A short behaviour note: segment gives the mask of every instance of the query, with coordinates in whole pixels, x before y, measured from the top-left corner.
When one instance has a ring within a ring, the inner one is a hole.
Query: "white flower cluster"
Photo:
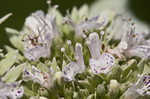
[[[100,51],[101,46],[101,42],[97,33],[91,33],[88,38],[87,42],[91,55],[92,58],[88,61],[90,62],[89,64],[93,73],[96,74],[104,73],[105,74],[109,72],[110,71],[111,71],[113,64],[114,66],[115,60],[114,56],[109,53],[104,52],[104,53],[101,54]],[[85,71],[84,58],[83,60],[82,48],[81,44],[77,43],[76,42],[75,51],[76,56],[75,59],[76,57],[76,62],[70,62],[63,70],[63,76],[67,81],[71,81],[74,80],[75,75],[78,73],[83,73],[81,72]]]
[[[50,55],[50,51],[52,40],[57,34],[58,36],[58,30],[56,24],[56,20],[55,15],[48,14],[44,15],[45,14],[41,11],[37,11],[34,13],[32,13],[32,15],[26,18],[25,25],[29,30],[32,33],[27,33],[29,34],[25,35],[24,40],[25,41],[24,52],[25,57],[30,60],[37,60],[41,57],[49,57]]]
[[[19,35],[19,32],[13,29],[6,28],[7,32],[12,35],[9,39],[13,46],[14,44],[14,48],[5,47],[9,54],[3,55],[2,50],[0,50],[0,70],[1,81],[0,82],[0,99],[13,99],[24,98],[23,94],[27,97],[31,99],[47,99],[52,96],[52,98],[72,98],[70,97],[77,98],[96,98],[112,98],[116,99],[120,97],[125,96],[126,97],[122,99],[137,99],[144,96],[150,96],[150,75],[146,75],[145,72],[149,72],[148,62],[145,60],[150,58],[150,39],[146,40],[148,33],[143,32],[143,30],[137,26],[129,19],[123,18],[121,15],[112,13],[109,11],[105,11],[99,16],[90,17],[85,15],[89,14],[86,5],[79,13],[76,8],[72,11],[71,16],[64,17],[57,11],[55,5],[54,9],[49,9],[47,14],[40,10],[33,13],[25,19],[25,25],[23,29],[23,35]],[[30,81],[39,85],[38,90],[32,90],[35,88],[30,89],[29,81]],[[141,73],[137,82],[129,87],[129,85],[131,82],[136,80],[138,73]],[[77,77],[77,84],[75,80],[75,87],[74,82],[68,85],[64,84],[67,82],[62,82],[63,80],[68,81],[74,81]],[[0,24],[10,16],[12,14],[8,14],[0,20]],[[20,86],[21,82],[16,82],[16,80],[20,80],[21,79],[25,82],[22,84],[26,87]],[[140,62],[137,58],[129,59],[134,56],[140,57],[141,58]],[[116,38],[120,40],[119,44],[117,45]],[[75,37],[71,34],[71,33],[75,33]],[[121,61],[124,57],[126,60]],[[70,25],[73,30],[71,32]],[[15,47],[18,49],[16,53]],[[78,78],[76,74],[80,74]],[[67,92],[60,92],[64,90]],[[30,93],[31,91],[31,95],[26,95]],[[144,61],[145,62],[144,67],[143,65]],[[141,63],[143,67],[141,67],[140,67]],[[13,83],[7,83],[9,82],[15,82]],[[47,2],[50,4],[50,1]],[[44,97],[42,96],[44,93]]]
[[[50,55],[50,49],[52,41],[53,38],[58,34],[58,30],[56,24],[55,16],[47,14],[45,17],[44,14],[42,11],[38,11],[34,13],[26,19],[25,26],[32,32],[26,35],[25,38],[25,42],[24,53],[25,57],[29,59],[30,60],[37,60],[41,57],[49,57]],[[113,56],[109,53],[104,53],[102,54],[100,53],[101,43],[99,39],[98,34],[94,33],[91,33],[88,40],[88,47],[89,47],[92,58],[89,60],[92,71],[96,74],[101,73],[105,73],[109,72],[114,64],[115,60],[114,56]],[[85,69],[84,61],[83,56],[82,49],[82,45],[78,43],[76,43],[75,50],[75,55],[76,62],[70,62],[63,70],[63,78],[64,78],[69,81],[74,80],[75,75],[78,73],[82,73]],[[104,21],[98,22],[99,15],[95,17],[93,17],[84,21],[82,21],[77,24],[74,23],[72,19],[68,17],[64,19],[64,21],[70,24],[74,29],[76,35],[83,36],[85,31],[86,32],[96,29],[100,29],[102,27],[107,26],[105,25],[109,22],[106,20],[102,20]],[[35,79],[33,75],[33,73],[30,77],[30,78]],[[42,83],[43,80],[38,80],[40,81],[35,81],[41,83]],[[42,73],[39,77],[41,76],[42,79]]]

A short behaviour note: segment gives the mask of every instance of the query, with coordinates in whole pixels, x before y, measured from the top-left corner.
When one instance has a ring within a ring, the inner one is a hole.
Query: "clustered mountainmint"
[[[101,15],[92,16],[88,6],[84,5],[79,9],[75,8],[64,17],[61,14],[57,9],[58,6],[50,6],[46,14],[43,11],[39,10],[33,13],[25,19],[24,25],[21,31],[10,28],[5,28],[6,32],[13,47],[6,45],[5,48],[7,52],[5,55],[2,48],[0,51],[0,99],[150,99],[150,61],[149,63],[150,56],[150,48],[149,31],[139,27],[137,28],[136,22],[134,22],[130,19],[111,10],[102,12]],[[11,15],[11,13],[0,19],[0,24],[4,22]]]

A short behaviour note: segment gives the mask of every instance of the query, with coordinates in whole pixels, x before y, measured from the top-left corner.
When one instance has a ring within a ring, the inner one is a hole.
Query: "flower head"
[[[54,15],[49,15],[51,14],[43,15],[45,14],[41,11],[37,11],[34,13],[32,13],[32,15],[26,18],[25,25],[28,29],[30,33],[29,32],[26,36],[25,34],[24,41],[25,41],[24,52],[25,57],[30,60],[37,60],[41,57],[49,57],[50,55],[50,49],[53,37],[54,38],[57,34],[58,36],[58,30],[56,24],[56,20]]]

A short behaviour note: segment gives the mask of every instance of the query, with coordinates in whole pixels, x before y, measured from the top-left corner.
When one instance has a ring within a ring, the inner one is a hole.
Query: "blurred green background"
[[[13,14],[7,21],[0,25],[0,47],[3,47],[4,44],[10,44],[8,41],[7,35],[5,34],[4,27],[9,27],[14,28],[20,30],[21,30],[22,27],[25,19],[28,16],[33,12],[40,9],[46,12],[48,7],[46,3],[46,0],[1,0],[0,3],[0,17],[1,17],[10,12],[14,13]],[[127,4],[127,7],[133,14],[134,15],[139,19],[149,24],[150,24],[150,0],[128,0],[126,6]],[[71,10],[73,6],[77,6],[79,8],[81,5],[86,4],[91,5],[97,1],[102,1],[100,0],[52,0],[52,5],[57,4],[59,5],[59,9],[64,16],[66,12],[66,10]],[[125,0],[117,0],[116,2],[112,2],[112,0],[106,0],[113,4],[118,3],[120,3]],[[107,8],[107,5],[106,6]]]

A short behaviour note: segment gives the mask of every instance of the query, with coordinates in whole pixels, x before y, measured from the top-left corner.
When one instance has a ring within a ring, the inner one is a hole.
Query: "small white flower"
[[[135,84],[134,84],[129,88],[128,89],[125,94],[125,95],[127,98],[128,94],[137,93],[138,95],[135,94],[135,96],[141,95],[142,96],[149,95],[150,97],[150,76],[148,75],[143,75],[143,74],[139,76],[139,78]]]
[[[63,76],[64,80],[69,81],[75,80],[74,79],[75,75],[78,73],[79,67],[75,62],[71,62],[64,67],[62,72],[63,72],[62,78]]]
[[[71,43],[71,40],[67,40],[67,44],[70,45],[71,45],[72,41]]]
[[[101,55],[100,51],[101,45],[101,40],[100,42],[99,37],[97,33],[91,33],[89,36],[88,45],[91,55],[92,58],[90,59],[89,63],[92,70],[94,74],[104,73],[104,74],[109,72],[114,64],[115,63],[115,59],[114,56],[113,56],[109,53],[102,53]]]
[[[41,57],[49,57],[50,55],[50,49],[53,37],[54,38],[57,34],[58,36],[58,30],[56,24],[56,19],[54,15],[48,15],[50,14],[44,15],[45,14],[41,11],[37,11],[34,13],[32,13],[32,15],[26,18],[25,25],[29,30],[28,32],[31,32],[26,34],[28,35],[25,35],[24,40],[25,41],[24,52],[25,57],[30,60],[37,60]]]
[[[106,32],[102,31],[99,33],[103,36],[105,33]]]
[[[11,83],[6,83],[0,82],[0,98],[5,99],[11,98],[12,99],[17,99],[22,97],[24,93],[24,89],[23,86],[18,86],[21,84],[17,82]]]
[[[146,59],[150,58],[150,46],[144,45],[139,45],[134,47],[133,47],[125,52],[125,55],[131,57],[132,56],[136,56],[140,57],[144,59]]]
[[[65,48],[63,46],[61,49],[61,52],[65,52]]]
[[[94,59],[99,59],[99,58],[101,55],[100,51],[101,45],[101,40],[99,38],[98,34],[94,32],[93,34],[92,32],[89,36],[89,38],[87,42],[89,50],[90,50],[91,57]]]
[[[66,81],[70,81],[74,80],[74,78],[77,73],[81,73],[84,72],[85,68],[83,56],[82,49],[82,47],[80,43],[76,43],[75,50],[75,56],[76,62],[71,62],[64,67],[62,73],[63,71],[63,77]]]
[[[132,23],[128,22],[125,22],[129,24],[125,25],[128,27],[124,34],[122,39],[121,40],[121,41],[117,47],[112,50],[109,51],[114,54],[115,54],[119,57],[123,57],[123,55],[130,57],[135,56],[137,56],[143,58],[149,58],[150,52],[150,47],[148,45],[148,41],[146,41],[143,34],[137,33],[135,31],[135,27]]]
[[[17,99],[22,97],[24,92],[23,86],[19,87],[21,88],[17,88],[11,91],[10,93],[10,97],[12,97],[12,99]]]
[[[113,38],[116,39],[121,40],[124,34],[126,34],[130,27],[129,27],[130,25],[128,24],[134,24],[135,28],[136,26],[135,32],[137,35],[141,35],[139,37],[143,38],[144,37],[148,36],[149,34],[149,27],[146,27],[148,26],[144,24],[137,20],[132,19],[128,16],[125,16],[121,14],[116,14],[115,12],[115,16],[114,16],[112,21],[110,25],[106,30],[108,33],[113,33]],[[135,25],[133,22],[134,20],[136,23]]]
[[[85,35],[85,31],[86,32],[96,29],[99,29],[102,25],[103,27],[104,22],[98,22],[98,20],[99,16],[95,16],[97,17],[92,17],[92,18],[87,20],[81,21],[77,24],[74,23],[76,22],[72,22],[74,21],[70,18],[64,18],[64,22],[66,22],[72,26],[74,28],[76,36],[80,36],[85,37],[84,33]]]
[[[88,20],[82,21],[78,24],[75,26],[75,31],[76,35],[81,35],[81,36],[85,33],[83,32],[88,32],[89,30],[98,29],[104,24],[102,23],[97,22],[99,17],[97,15],[96,17],[92,17],[92,18]]]
[[[39,71],[41,70],[39,70],[34,66],[32,66],[32,70],[26,69],[25,70],[23,74],[23,77],[24,81],[28,81],[31,80],[36,83],[38,83],[42,86],[46,88],[50,88],[52,84],[53,75],[52,68],[50,68],[49,72],[44,72],[46,73]]]
[[[137,82],[136,85],[138,87],[136,91],[141,95],[150,95],[150,76],[148,75],[141,75],[141,76]]]
[[[128,44],[128,48],[130,48],[137,45],[141,44],[142,41],[144,41],[144,39],[140,34],[135,32],[135,28],[134,24],[130,23],[128,23],[127,27],[128,25],[128,27],[126,31],[126,32],[121,40],[122,43],[122,41],[127,43]]]

